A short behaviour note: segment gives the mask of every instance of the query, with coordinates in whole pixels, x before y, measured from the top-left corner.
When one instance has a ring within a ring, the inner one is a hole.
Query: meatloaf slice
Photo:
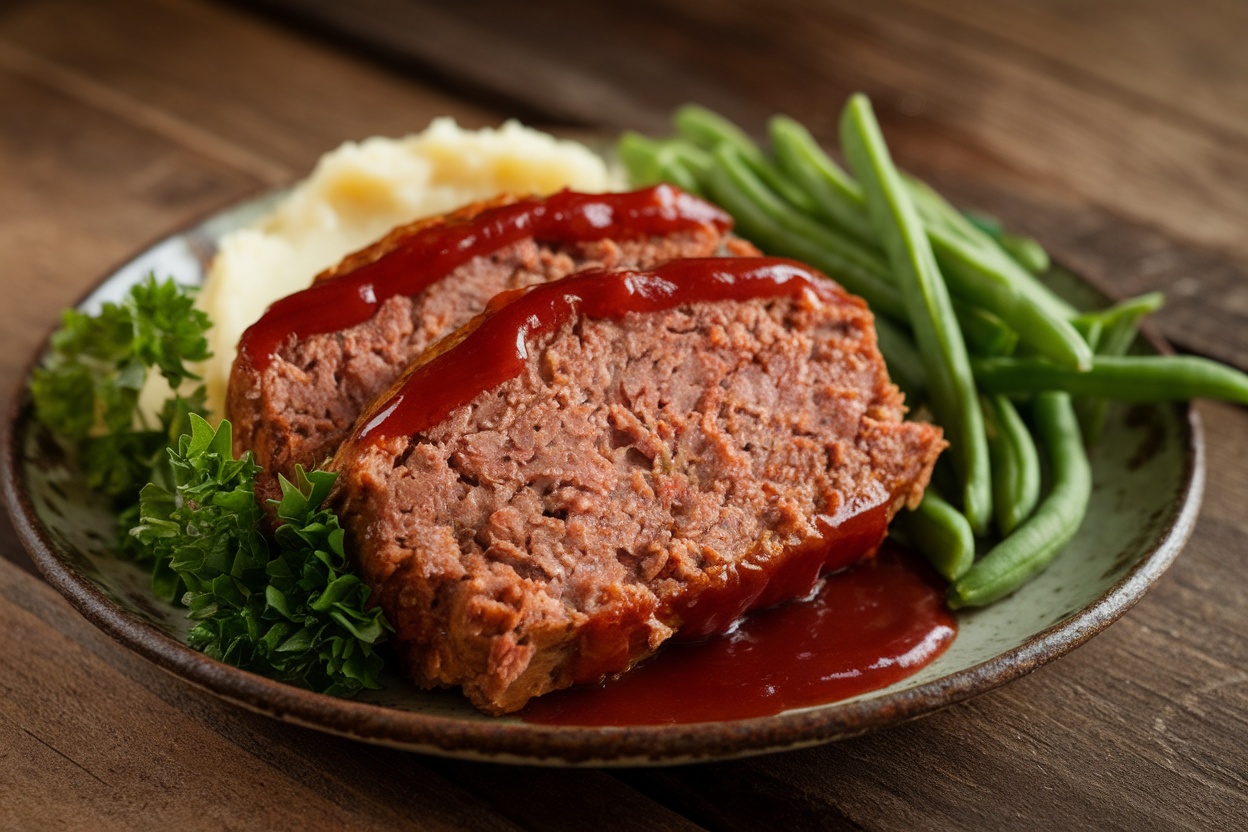
[[[627,194],[582,195],[565,192],[543,200],[506,198],[475,204],[449,215],[401,227],[317,277],[313,287],[274,304],[244,336],[230,377],[226,415],[234,425],[235,452],[251,450],[264,470],[257,487],[261,499],[280,496],[276,475],[291,476],[296,463],[311,467],[325,463],[366,404],[395,380],[402,370],[430,344],[479,313],[489,299],[500,291],[556,279],[587,267],[649,267],[673,258],[708,255],[723,250],[757,254],[750,244],[727,236],[730,220],[721,210],[666,185]]]
[[[651,272],[591,272],[497,298],[484,315],[431,350],[364,414],[331,466],[340,473],[335,500],[361,571],[396,630],[397,650],[421,686],[460,686],[477,707],[492,714],[512,712],[542,693],[624,671],[678,633],[690,638],[725,629],[746,611],[809,594],[822,571],[842,567],[874,552],[899,506],[918,503],[944,441],[937,426],[903,421],[905,408],[877,350],[872,318],[865,305],[817,273],[790,261],[746,258],[674,262]]]

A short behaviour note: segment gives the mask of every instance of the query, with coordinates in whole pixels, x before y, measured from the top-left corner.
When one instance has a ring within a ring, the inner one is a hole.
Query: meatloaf
[[[903,421],[903,398],[887,376],[866,305],[814,271],[789,261],[763,258],[675,261],[650,272],[594,271],[499,297],[484,314],[428,352],[364,413],[331,465],[340,474],[334,499],[360,570],[396,630],[397,651],[422,687],[459,686],[478,708],[492,714],[514,712],[536,695],[624,671],[677,634],[693,638],[727,628],[748,610],[807,595],[822,573],[870,555],[885,536],[887,522],[902,504],[917,504],[944,443],[938,426]]]
[[[729,236],[730,218],[716,207],[666,185],[626,194],[585,195],[566,192],[544,199],[503,198],[470,206],[449,215],[401,227],[317,277],[312,287],[275,303],[243,336],[230,378],[226,414],[234,426],[235,452],[251,450],[264,470],[257,488],[261,499],[280,496],[276,475],[290,476],[296,464],[312,467],[325,463],[365,405],[389,385],[412,360],[438,338],[473,318],[497,292],[559,278],[586,267],[649,267],[677,257],[703,256],[722,251],[756,253],[752,246]]]

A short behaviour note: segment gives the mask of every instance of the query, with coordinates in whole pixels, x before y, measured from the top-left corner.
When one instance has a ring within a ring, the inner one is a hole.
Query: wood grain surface
[[[671,106],[697,99],[759,130],[770,112],[788,111],[830,142],[839,103],[855,88],[872,94],[899,159],[956,198],[1037,236],[1063,261],[1125,294],[1161,287],[1171,300],[1158,323],[1182,348],[1248,366],[1248,9],[1228,0],[1110,2],[918,0],[869,5],[847,0],[648,0],[626,4],[468,2],[440,5],[384,1],[270,0],[257,4],[216,4],[191,0],[11,0],[0,5],[0,340],[0,403],[6,411],[27,359],[58,315],[108,269],[147,243],[244,195],[303,175],[319,154],[346,139],[416,130],[443,113],[475,126],[516,115],[553,127],[663,130]],[[1167,575],[1124,620],[1067,657],[1007,687],[914,723],[817,749],[716,764],[649,770],[547,770],[448,761],[360,745],[251,715],[168,676],[99,633],[35,576],[6,518],[0,524],[0,819],[1,829],[949,829],[1235,829],[1248,820],[1248,411],[1202,403],[1210,459],[1205,504],[1191,542]]]

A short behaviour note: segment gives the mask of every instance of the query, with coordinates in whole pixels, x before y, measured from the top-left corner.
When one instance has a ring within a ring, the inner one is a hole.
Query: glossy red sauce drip
[[[556,330],[575,315],[593,318],[619,318],[630,312],[654,312],[692,303],[776,297],[797,297],[809,292],[825,302],[861,303],[812,269],[789,259],[761,258],[695,258],[673,261],[648,272],[628,271],[586,271],[558,281],[500,294],[490,302],[485,319],[457,345],[411,371],[391,396],[362,418],[355,439],[375,441],[394,436],[411,436],[434,426],[456,408],[467,404],[480,393],[519,375],[527,359],[530,338]]]
[[[674,642],[694,641],[727,631],[750,612],[812,595],[822,574],[842,570],[870,556],[878,549],[886,534],[888,514],[887,494],[875,502],[868,500],[844,507],[833,516],[819,516],[820,535],[799,546],[772,553],[757,551],[704,584],[687,587],[683,596],[656,612],[661,619],[678,627]],[[596,683],[648,649],[644,643],[651,610],[641,607],[625,608],[622,618],[595,616],[583,631],[571,677],[578,683]],[[637,634],[639,643],[624,644],[606,634],[621,630]],[[608,655],[597,650],[602,645],[615,645],[619,648]],[[768,558],[780,558],[779,564],[768,563]]]
[[[519,714],[526,722],[557,725],[659,725],[743,719],[773,715],[788,709],[829,703],[886,687],[916,673],[943,653],[956,636],[956,623],[944,603],[943,583],[924,563],[893,545],[885,545],[877,556],[854,568],[831,575],[813,599],[759,612],[743,620],[733,632],[698,644],[667,645],[652,660],[604,684],[561,691],[536,699]]]
[[[719,208],[666,184],[627,193],[587,194],[564,191],[545,198],[530,198],[483,211],[472,218],[435,225],[416,233],[376,261],[274,302],[261,319],[246,330],[239,343],[239,358],[259,371],[266,367],[284,340],[292,334],[299,338],[345,329],[370,319],[385,301],[397,295],[414,296],[477,256],[487,255],[529,237],[541,243],[567,243],[664,235],[711,225],[727,231],[732,219]]]
[[[874,553],[886,536],[888,516],[888,494],[882,493],[877,501],[844,509],[835,517],[819,518],[820,535],[801,546],[788,549],[776,556],[784,561],[775,567],[749,556],[728,573],[728,579],[713,587],[689,594],[671,609],[681,623],[677,638],[681,640],[698,639],[726,631],[747,613],[811,595],[822,574],[846,569]]]

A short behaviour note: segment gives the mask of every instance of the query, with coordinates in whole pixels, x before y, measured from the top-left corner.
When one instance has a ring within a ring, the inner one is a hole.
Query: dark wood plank
[[[437,74],[442,81],[470,95],[483,93],[553,120],[584,126],[660,129],[676,90],[713,105],[728,106],[735,97],[714,79],[702,77],[690,62],[639,45],[662,30],[643,8],[636,17],[608,4],[583,4],[574,8],[565,3],[512,4],[475,2],[447,5],[396,2],[392,0],[359,0],[348,8],[331,0],[263,0],[248,6],[265,8],[285,22],[302,22],[338,40],[346,39],[364,54],[378,54],[409,71]]]
[[[0,66],[0,101],[6,112],[22,112],[23,118],[0,120],[0,176],[6,185],[0,192],[0,243],[5,253],[5,285],[28,290],[11,294],[6,301],[6,349],[0,357],[0,383],[7,394],[35,345],[65,307],[112,266],[158,235],[258,187],[258,180],[79,103],[24,77],[16,77]]]
[[[589,829],[611,832],[615,830],[695,830],[703,828],[653,797],[649,797],[608,772],[588,769],[556,769],[488,764],[449,760],[428,760],[429,767],[451,780],[471,789],[474,795],[528,828],[545,832],[584,832]]]
[[[1081,83],[1100,83],[1112,88],[1107,94],[1133,96],[1155,108],[1198,122],[1202,129],[1236,142],[1248,137],[1248,86],[1242,82],[1248,75],[1248,52],[1242,48],[1244,35],[1248,32],[1248,8],[1233,0],[1201,0],[1195,3],[1172,3],[1165,0],[1102,0],[1094,4],[1055,0],[902,0],[908,6],[929,12],[934,18],[955,21],[962,29],[980,33],[1000,49],[1023,53],[1048,73],[1078,78]]]
[[[18,6],[0,15],[0,41],[10,53],[19,51],[57,68],[54,74],[35,68],[50,84],[64,78],[85,105],[111,110],[124,118],[158,128],[168,125],[167,135],[183,144],[187,135],[198,135],[225,160],[249,159],[269,172],[266,181],[285,181],[305,174],[321,154],[343,142],[375,135],[402,135],[423,129],[434,115],[451,115],[472,126],[498,121],[497,116],[359,60],[321,48],[253,16],[195,0],[54,0]]]
[[[0,109],[22,117],[0,119],[0,248],[4,252],[5,328],[0,360],[0,409],[7,413],[9,398],[36,347],[65,308],[108,269],[163,232],[257,188],[261,183],[255,177],[152,134],[149,130],[82,103],[56,87],[13,70],[13,54],[0,41]],[[6,521],[0,523],[0,545],[6,553],[33,569]]]

